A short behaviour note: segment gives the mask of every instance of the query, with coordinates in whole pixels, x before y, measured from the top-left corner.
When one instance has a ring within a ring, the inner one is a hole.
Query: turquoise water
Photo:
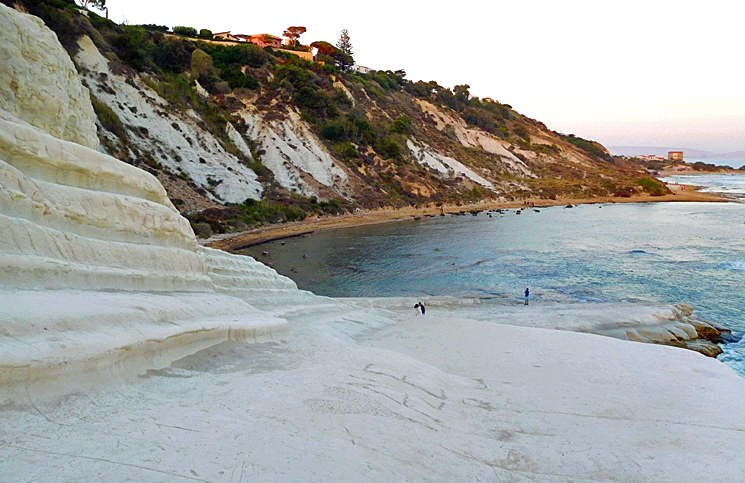
[[[519,304],[525,287],[530,287],[534,303],[591,303],[626,301],[685,302],[694,306],[698,315],[731,327],[737,335],[745,334],[745,203],[649,203],[629,204],[581,205],[573,208],[555,207],[490,214],[438,217],[414,221],[330,231],[254,247],[245,251],[297,281],[299,287],[326,296],[396,296],[445,295],[481,298],[485,304]],[[745,376],[745,342],[728,344],[721,358]]]

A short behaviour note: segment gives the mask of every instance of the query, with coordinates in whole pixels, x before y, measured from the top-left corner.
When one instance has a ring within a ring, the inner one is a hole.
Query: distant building
[[[217,40],[240,41],[240,40],[237,36],[232,35],[230,31],[225,31],[227,32],[220,32],[213,34],[213,39]]]
[[[359,65],[355,65],[351,67],[352,71],[364,74],[368,73],[373,69],[363,66]]]
[[[683,151],[671,151],[669,152],[668,153],[668,161],[673,162],[679,161],[683,161],[684,159],[684,155]]]
[[[236,37],[244,39],[260,47],[282,48],[282,39],[279,37],[273,36],[269,34],[258,34],[254,35],[236,35]]]
[[[639,155],[641,156],[636,156],[636,158],[642,161],[650,162],[657,161],[665,161],[665,158],[654,155]]]

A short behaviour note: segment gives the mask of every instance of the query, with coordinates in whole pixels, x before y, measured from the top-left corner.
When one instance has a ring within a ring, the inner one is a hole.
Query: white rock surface
[[[291,110],[285,119],[267,122],[252,108],[247,108],[241,114],[247,125],[249,137],[256,142],[257,148],[265,151],[262,157],[263,164],[272,171],[277,182],[286,189],[308,196],[324,198],[318,186],[330,187],[344,196],[349,176],[334,160],[297,112]]]
[[[28,15],[13,15],[12,9],[0,4],[0,28],[2,35],[0,46],[0,110],[11,113],[17,118],[41,129],[56,137],[96,149],[99,144],[95,128],[95,115],[90,102],[88,90],[81,84],[74,66],[67,53],[59,43],[55,34],[44,26],[39,18]]]
[[[451,178],[459,176],[464,176],[469,179],[490,189],[494,189],[494,185],[452,157],[444,156],[434,151],[427,145],[423,143],[416,143],[410,139],[407,139],[407,146],[419,163],[436,170],[446,176]]]
[[[26,107],[29,91],[43,104],[43,95],[75,100],[59,112],[75,111],[77,102],[87,104],[81,113],[93,112],[88,98],[74,95],[87,92],[73,71],[51,66],[64,52],[59,44],[29,42],[24,51],[12,52],[8,65],[13,66],[31,58],[17,80],[53,86],[58,90],[33,88],[6,92],[0,112],[0,364],[0,384],[10,391],[53,379],[73,386],[83,382],[89,373],[127,373],[155,360],[166,362],[223,340],[275,340],[290,333],[287,322],[226,294],[216,284],[216,257],[199,246],[187,220],[176,211],[156,177],[90,148],[65,139],[58,126],[74,115],[60,117],[56,111],[32,111]],[[240,259],[232,264],[245,280],[241,287],[232,287],[233,294],[298,292],[294,284],[267,267]],[[0,5],[0,22],[23,29],[19,39],[49,37],[50,31],[24,14]],[[7,46],[17,40],[5,38],[18,30],[3,30],[0,45]],[[81,139],[95,134],[95,123],[89,122]]]
[[[106,58],[98,50],[89,37],[85,36],[79,40],[80,50],[75,58],[83,70],[82,76],[98,98],[113,110],[125,125],[136,127],[136,132],[129,131],[130,142],[145,152],[151,152],[157,155],[155,160],[175,173],[183,172],[196,183],[207,189],[212,188],[219,199],[226,202],[241,203],[248,199],[260,200],[263,189],[255,173],[221,145],[219,141],[200,125],[204,121],[192,111],[190,116],[181,114],[167,108],[167,102],[136,76],[130,78],[113,73]],[[233,126],[228,125],[228,135],[240,151],[251,160],[250,150]]]
[[[227,342],[142,373],[135,381],[113,376],[109,386],[69,397],[62,403],[47,403],[36,386],[6,402],[0,439],[0,480],[5,481],[278,481],[397,481],[628,482],[737,481],[745,468],[740,453],[745,440],[744,382],[728,366],[690,351],[572,332],[512,326],[440,316],[434,307],[423,317],[391,315],[383,310],[337,302],[334,311],[320,301],[289,318],[294,335],[284,342],[249,345]]]
[[[443,130],[447,127],[452,129],[459,142],[465,147],[480,147],[489,153],[495,154],[499,157],[504,168],[512,173],[529,177],[535,176],[526,164],[507,149],[508,143],[491,134],[469,126],[462,118],[451,114],[444,109],[436,106],[429,102],[419,99],[414,100],[422,111],[433,119],[438,130]]]

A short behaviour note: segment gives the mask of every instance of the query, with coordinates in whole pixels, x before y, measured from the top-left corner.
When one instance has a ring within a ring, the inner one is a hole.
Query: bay
[[[299,287],[321,295],[337,297],[428,296],[478,297],[485,304],[521,304],[523,290],[530,286],[533,304],[627,302],[689,303],[699,316],[730,327],[737,336],[745,332],[745,203],[724,203],[630,203],[578,205],[572,208],[556,207],[481,213],[477,216],[448,216],[412,221],[334,230],[253,247],[243,251],[296,281]],[[745,343],[727,344],[721,359],[745,376]]]

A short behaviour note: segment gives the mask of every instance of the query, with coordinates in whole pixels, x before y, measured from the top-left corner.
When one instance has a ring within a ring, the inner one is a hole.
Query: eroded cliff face
[[[0,107],[5,118],[15,117],[56,137],[94,149],[98,148],[99,144],[95,128],[96,117],[91,105],[88,91],[80,82],[78,74],[67,53],[60,47],[55,34],[44,26],[39,18],[28,15],[13,15],[8,7],[2,6],[4,12],[2,18],[3,41],[0,45],[0,63],[3,67],[0,71]]]
[[[292,282],[253,260],[203,249],[198,245],[188,221],[179,214],[156,177],[98,151],[94,115],[88,95],[63,48],[54,40],[54,34],[32,17],[0,5],[0,50],[9,69],[3,69],[0,115],[0,300],[0,386],[11,388],[18,383],[47,382],[59,376],[74,377],[123,371],[130,362],[135,368],[160,363],[226,339],[247,340],[275,339],[289,332],[287,322],[252,307],[246,301],[252,299],[306,297]],[[238,282],[228,290],[225,277]]]
[[[126,159],[134,163],[144,156],[149,158],[147,164],[164,166],[173,174],[185,176],[207,192],[203,195],[218,202],[241,203],[247,199],[260,200],[263,188],[255,173],[234,154],[230,153],[204,126],[204,120],[193,110],[184,111],[173,107],[138,76],[130,72],[114,73],[110,64],[87,35],[78,41],[80,49],[75,58],[80,69],[82,78],[93,91],[94,95],[112,109],[129,132]],[[245,161],[252,161],[252,154],[245,141],[229,122],[226,128],[226,134]],[[111,137],[112,142],[120,142],[110,133],[102,129],[102,135]]]

